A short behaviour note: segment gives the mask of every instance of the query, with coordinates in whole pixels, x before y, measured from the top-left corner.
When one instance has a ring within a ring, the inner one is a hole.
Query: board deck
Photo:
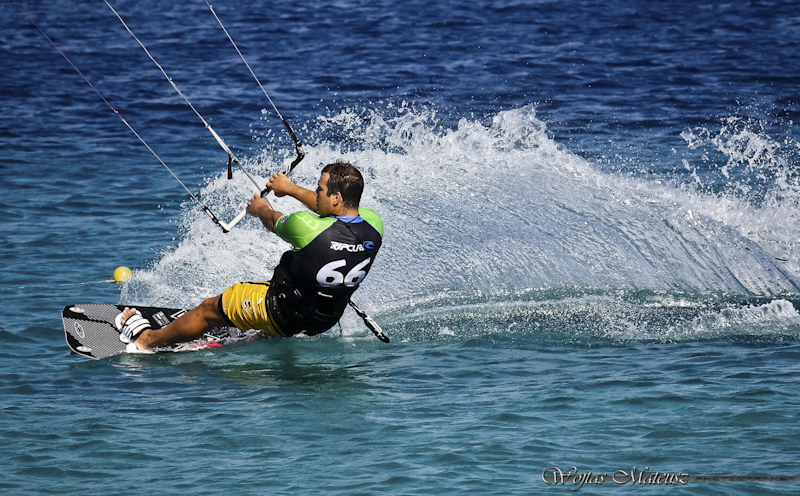
[[[115,317],[126,307],[122,305],[99,304],[84,304],[66,306],[62,313],[66,341],[73,352],[94,359],[102,359],[128,352],[141,353],[134,345],[124,343],[119,340],[120,331],[114,325]],[[228,341],[242,339],[243,335],[238,329],[219,329],[195,341],[157,350],[156,352],[194,351],[200,349],[221,346]],[[150,323],[153,329],[162,328],[186,312],[182,309],[140,306],[135,307]]]

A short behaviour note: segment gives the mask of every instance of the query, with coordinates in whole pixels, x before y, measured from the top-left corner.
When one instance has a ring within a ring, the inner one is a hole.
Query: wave
[[[708,295],[642,292],[610,292],[580,293],[567,291],[533,292],[497,298],[468,298],[461,295],[449,295],[393,309],[380,317],[389,335],[400,340],[439,340],[479,338],[509,339],[551,345],[603,345],[633,342],[673,343],[702,340],[744,340],[748,342],[794,340],[800,338],[800,314],[797,310],[800,299],[744,298],[727,295]]]
[[[724,172],[731,187],[713,190],[698,187],[701,169],[670,182],[602,171],[552,138],[532,105],[496,114],[490,123],[463,118],[454,126],[443,125],[434,108],[398,103],[381,108],[345,109],[316,118],[298,131],[305,137],[307,157],[292,175],[296,183],[313,186],[321,164],[344,158],[362,168],[367,184],[362,203],[380,212],[386,228],[384,249],[356,297],[369,310],[390,317],[398,312],[409,315],[434,300],[446,314],[461,298],[489,298],[482,310],[490,316],[496,307],[530,307],[537,299],[553,305],[552,294],[580,295],[578,308],[583,308],[586,294],[613,299],[619,294],[697,295],[690,301],[704,301],[711,295],[722,295],[718,302],[731,298],[773,297],[767,305],[777,306],[792,325],[796,316],[778,302],[799,292],[800,276],[796,255],[800,189],[790,167],[769,153],[769,136],[753,134],[767,144],[757,153],[755,140],[725,140],[698,129],[683,131],[689,148],[725,142],[732,161]],[[228,234],[223,234],[194,205],[186,204],[180,222],[180,243],[159,256],[150,269],[139,271],[123,291],[123,300],[136,303],[190,306],[240,280],[268,279],[286,245],[250,218]],[[234,217],[254,191],[251,184],[239,174],[234,181],[212,177],[202,191],[202,200],[224,218]],[[259,137],[260,149],[244,165],[265,177],[292,157],[274,136]],[[784,170],[755,203],[742,186],[754,170],[771,171]],[[637,332],[643,338],[658,328],[661,336],[684,332],[658,318]],[[734,170],[741,160],[733,155],[746,141],[751,144],[742,172]],[[287,213],[299,209],[294,201],[275,198],[274,207]],[[609,328],[618,329],[626,320],[620,316]],[[568,305],[575,300],[568,298],[558,303]]]

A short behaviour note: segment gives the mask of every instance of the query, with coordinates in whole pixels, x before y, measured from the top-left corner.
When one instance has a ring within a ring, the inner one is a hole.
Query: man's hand
[[[274,232],[274,227],[276,222],[283,214],[280,212],[273,210],[270,204],[263,198],[259,194],[255,194],[252,199],[248,201],[247,212],[251,215],[258,218],[267,229]]]
[[[256,194],[247,202],[247,211],[251,216],[260,217],[261,212],[266,213],[263,209],[272,210],[268,202],[258,194]]]
[[[285,174],[278,172],[268,179],[266,186],[272,189],[276,197],[282,197],[288,194],[294,196],[292,193],[297,187]]]
[[[291,196],[299,201],[312,211],[316,211],[316,193],[293,183],[285,174],[278,172],[268,179],[266,186],[272,189],[276,197]]]

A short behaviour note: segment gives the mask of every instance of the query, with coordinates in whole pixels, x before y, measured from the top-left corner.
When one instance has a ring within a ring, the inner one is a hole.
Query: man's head
[[[364,186],[363,177],[357,168],[348,163],[342,162],[335,162],[325,166],[322,170],[319,185],[317,189],[317,211],[322,215],[328,215],[327,208],[334,208],[340,203],[346,209],[358,209]],[[335,199],[330,197],[336,195]]]

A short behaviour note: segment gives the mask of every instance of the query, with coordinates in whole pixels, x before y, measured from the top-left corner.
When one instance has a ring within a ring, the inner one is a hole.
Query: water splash
[[[308,157],[293,174],[294,181],[311,188],[319,175],[319,164],[344,158],[360,167],[368,183],[361,203],[380,212],[386,228],[384,249],[357,296],[369,310],[397,316],[434,301],[439,308],[451,307],[462,298],[486,298],[485,312],[492,313],[500,302],[515,302],[525,295],[549,302],[553,295],[606,295],[613,300],[620,294],[715,294],[740,296],[797,294],[800,283],[798,265],[776,255],[782,249],[794,250],[797,241],[783,234],[782,219],[768,217],[781,208],[792,219],[798,219],[796,178],[788,173],[774,183],[783,195],[766,196],[760,207],[749,203],[745,186],[727,194],[603,172],[552,139],[533,106],[498,113],[489,124],[462,118],[455,127],[443,126],[434,108],[417,108],[405,103],[380,109],[348,109],[323,115],[303,128]],[[195,209],[187,207],[181,222],[181,242],[175,249],[161,255],[152,268],[138,273],[122,297],[151,304],[193,305],[241,280],[269,279],[281,252],[288,247],[251,218],[229,234],[223,234]],[[733,182],[746,180],[735,164],[743,163],[745,172],[763,169],[763,163],[775,164],[775,148],[763,134],[726,140],[695,131],[685,136],[691,148],[708,143],[742,150],[723,171]],[[242,208],[253,187],[242,178],[229,182],[217,176],[202,190],[203,200],[227,219]],[[245,165],[266,176],[289,157],[277,155],[268,144]],[[609,330],[626,322],[616,304],[608,308]],[[286,213],[300,209],[293,200],[276,199],[274,207]],[[630,335],[647,336],[649,325]]]
[[[691,165],[684,160],[684,168],[691,171],[695,182],[693,190],[701,194],[696,201],[702,202],[712,218],[724,224],[733,226],[746,238],[752,240],[773,257],[780,261],[789,272],[796,274],[800,271],[798,252],[800,245],[800,177],[796,166],[800,161],[800,144],[787,137],[781,141],[769,135],[766,122],[738,117],[726,117],[718,128],[700,127],[685,130],[680,134],[690,149],[702,151],[701,164]],[[714,153],[724,161],[715,160]]]

